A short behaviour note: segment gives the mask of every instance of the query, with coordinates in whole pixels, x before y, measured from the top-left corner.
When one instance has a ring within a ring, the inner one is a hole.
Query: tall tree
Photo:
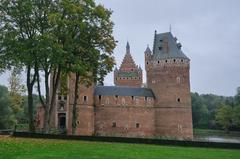
[[[51,18],[52,22],[56,25],[55,29],[56,37],[58,37],[59,42],[63,47],[68,54],[65,60],[66,65],[63,69],[64,72],[69,73],[73,73],[75,76],[75,83],[74,94],[72,126],[72,133],[75,134],[76,127],[77,113],[77,98],[79,91],[79,84],[82,83],[86,85],[90,85],[99,80],[102,81],[104,76],[110,71],[111,71],[114,64],[114,59],[112,55],[113,50],[116,44],[114,39],[112,35],[113,24],[110,18],[112,12],[101,5],[96,5],[93,0],[78,0],[74,1],[68,0],[63,0],[58,2],[58,13],[52,14]]]
[[[3,86],[0,85],[0,129],[8,129],[12,128],[12,127],[14,123],[14,116],[12,112],[12,110],[10,106],[9,92],[8,91],[7,87]]]
[[[224,130],[228,131],[231,126],[232,126],[233,120],[233,108],[230,106],[226,105],[222,105],[222,107],[221,105],[217,111],[216,117],[216,121],[221,125]]]
[[[8,65],[22,65],[26,70],[26,81],[28,97],[28,102],[29,124],[29,131],[35,131],[34,123],[33,110],[33,89],[36,79],[37,71],[35,71],[38,66],[36,47],[38,32],[39,32],[36,24],[36,18],[34,10],[34,0],[2,0],[0,3],[0,16],[1,14],[0,35],[1,55],[5,58]]]
[[[21,73],[21,69],[14,67],[11,71],[8,81],[9,83],[9,92],[11,103],[11,108],[12,108],[16,121],[15,119],[15,124],[17,124],[18,118],[18,113],[23,112],[23,103],[24,101],[23,96],[25,92],[25,85],[22,84]]]

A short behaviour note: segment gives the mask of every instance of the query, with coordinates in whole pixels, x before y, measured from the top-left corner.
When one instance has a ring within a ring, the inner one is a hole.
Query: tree
[[[240,105],[240,87],[238,87],[237,90],[237,94],[235,96],[235,100],[234,98],[235,102],[235,105]]]
[[[111,20],[110,21],[111,11],[106,9],[101,5],[96,5],[93,0],[78,0],[74,1],[68,0],[64,0],[62,1],[58,1],[58,12],[51,15],[51,22],[55,24],[55,30],[56,36],[59,42],[63,48],[68,54],[65,60],[65,66],[68,66],[63,68],[63,71],[70,75],[72,72],[75,77],[74,100],[73,104],[72,133],[75,134],[76,127],[77,113],[77,98],[79,91],[79,84],[82,83],[88,86],[92,84],[97,81],[102,81],[104,76],[110,71],[111,71],[114,64],[114,59],[112,55],[113,50],[115,47],[115,41],[112,35],[113,24]]]
[[[192,114],[193,122],[193,126],[199,128],[206,128],[208,127],[209,117],[209,113],[207,107],[203,101],[201,97],[198,93],[191,93],[192,103]]]
[[[8,78],[9,84],[9,92],[11,104],[11,108],[15,117],[15,124],[17,124],[18,119],[18,113],[23,112],[23,95],[25,91],[25,87],[22,83],[21,74],[21,70],[15,67],[15,68],[12,69],[11,72],[9,79]]]
[[[222,105],[222,107],[221,105],[217,111],[216,118],[217,123],[219,123],[222,127],[224,130],[228,131],[231,126],[232,126],[233,120],[233,110],[231,106],[226,105]]]
[[[12,128],[12,127],[14,123],[14,116],[11,109],[10,104],[9,93],[7,89],[7,87],[3,86],[0,85],[0,129],[7,129]]]
[[[37,21],[35,9],[35,4],[37,0],[6,0],[2,0],[0,3],[0,16],[1,14],[0,22],[1,20],[0,29],[0,43],[1,49],[0,51],[1,55],[4,59],[5,65],[16,66],[23,66],[24,69],[26,69],[26,81],[28,97],[28,102],[29,124],[29,130],[34,132],[35,128],[34,126],[33,107],[33,88],[36,81],[37,72],[36,69],[38,68],[37,49],[36,44],[38,40],[38,36],[39,30],[36,21]]]

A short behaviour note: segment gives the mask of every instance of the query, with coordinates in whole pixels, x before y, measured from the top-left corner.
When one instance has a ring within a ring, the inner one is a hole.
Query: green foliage
[[[231,106],[226,105],[222,105],[218,110],[216,115],[216,119],[217,123],[218,123],[226,130],[230,130],[228,129],[232,126],[233,120],[233,110]]]
[[[3,86],[0,85],[0,129],[8,129],[13,127],[14,121],[15,121],[14,116],[12,112],[12,110],[10,106],[10,100],[9,93],[7,89],[7,87]]]
[[[26,90],[25,91],[25,87],[22,83],[21,75],[21,71],[20,69],[15,67],[15,68],[12,69],[11,72],[9,79],[8,78],[9,84],[9,90],[11,105],[11,107],[13,111],[15,117],[17,120],[18,112],[19,113],[23,111],[23,96],[22,96]],[[15,123],[17,123],[17,121],[16,119]]]
[[[23,159],[41,159],[46,158],[69,159],[76,159],[80,158],[87,159],[126,159],[159,159],[157,158],[166,159],[218,159],[222,158],[227,159],[238,159],[240,155],[240,151],[232,149],[201,148],[185,147],[164,146],[137,144],[108,143],[100,142],[72,141],[60,140],[35,139],[19,138],[0,138],[0,159],[16,159],[14,158]]]

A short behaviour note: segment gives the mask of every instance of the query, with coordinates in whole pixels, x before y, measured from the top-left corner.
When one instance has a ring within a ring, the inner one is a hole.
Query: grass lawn
[[[221,149],[207,148],[187,148],[183,147],[161,146],[138,144],[129,144],[111,143],[97,142],[75,141],[58,140],[36,139],[18,138],[6,137],[0,136],[0,159],[221,159],[240,159],[240,150]]]

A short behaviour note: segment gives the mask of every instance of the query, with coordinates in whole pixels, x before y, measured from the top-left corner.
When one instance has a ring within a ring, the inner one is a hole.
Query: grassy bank
[[[205,148],[189,148],[181,147],[159,146],[150,145],[132,144],[107,143],[101,142],[70,141],[60,140],[33,139],[4,137],[0,137],[0,159],[40,159],[50,158],[53,159],[80,159],[78,158],[88,159],[92,158],[99,159],[120,159],[124,158],[133,159],[170,159],[168,158],[175,159],[201,159],[205,158],[210,159],[217,159],[221,158],[228,159],[235,159],[239,158],[240,154],[240,150],[221,149]]]

